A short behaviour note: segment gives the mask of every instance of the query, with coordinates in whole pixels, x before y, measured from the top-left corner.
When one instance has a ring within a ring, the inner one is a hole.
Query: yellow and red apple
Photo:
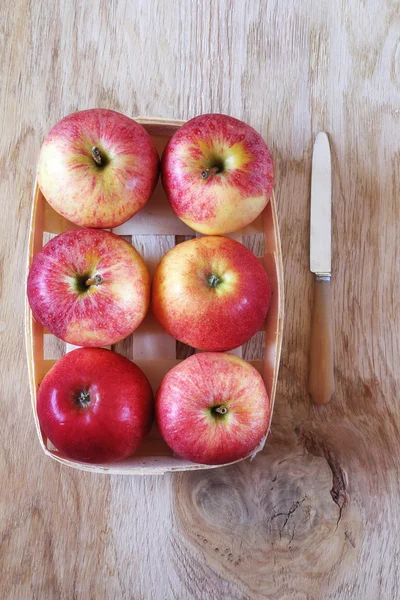
[[[159,429],[164,439],[176,454],[190,461],[209,465],[229,463],[243,458],[253,451],[267,432],[270,419],[270,402],[262,378],[254,367],[236,356],[223,353],[201,353],[192,356],[180,363],[167,373],[162,382],[156,396],[156,417]]]
[[[227,237],[215,236],[207,236],[186,241],[174,247],[162,258],[155,272],[152,291],[152,306],[155,316],[168,333],[178,340],[198,349],[213,351],[221,351],[233,349],[245,343],[261,328],[269,307],[271,295],[271,286],[265,271],[258,259],[242,244]]]
[[[163,152],[161,167],[162,182],[169,201],[177,216],[191,228],[204,234],[223,234],[235,231],[251,223],[261,212],[267,204],[272,193],[274,177],[272,157],[264,140],[252,127],[241,121],[230,116],[219,114],[206,114],[195,117],[182,126],[173,136]]]
[[[126,116],[114,111],[105,109],[89,109],[68,115],[55,125],[47,136],[42,146],[37,167],[37,177],[39,186],[46,199],[56,211],[72,222],[84,227],[107,228],[116,227],[127,220],[139,211],[149,199],[157,182],[159,171],[159,156],[150,136],[142,126]]]
[[[150,276],[142,257],[128,242],[113,233],[94,229],[80,229],[63,233],[49,241],[35,257],[31,266],[27,283],[28,299],[35,319],[60,339],[78,346],[106,346],[115,343],[128,336],[141,323],[148,309],[150,296]]]

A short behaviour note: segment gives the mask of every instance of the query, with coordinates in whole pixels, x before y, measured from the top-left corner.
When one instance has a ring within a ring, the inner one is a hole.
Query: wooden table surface
[[[127,599],[131,600],[394,599],[399,598],[399,451],[400,350],[399,346],[400,96],[400,6],[397,0],[244,1],[102,0],[87,3],[76,0],[17,0],[0,4],[0,28],[1,310],[0,567],[2,600]],[[139,477],[97,476],[64,468],[44,456],[38,443],[31,413],[24,345],[24,282],[32,185],[39,148],[48,129],[66,113],[98,105],[126,113],[184,119],[209,111],[229,113],[248,122],[262,133],[273,151],[276,168],[276,191],[285,266],[286,316],[283,353],[272,431],[265,450],[251,463],[197,473]],[[309,199],[311,156],[314,137],[321,128],[330,134],[333,157],[333,293],[336,395],[328,407],[312,406],[306,393],[312,292],[312,277],[308,270]]]

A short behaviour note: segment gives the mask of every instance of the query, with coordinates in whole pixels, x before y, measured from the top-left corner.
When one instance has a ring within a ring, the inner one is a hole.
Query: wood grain
[[[0,552],[1,596],[11,600],[77,598],[155,600],[359,599],[394,599],[399,597],[399,508],[400,286],[399,270],[400,174],[400,74],[399,1],[340,1],[210,0],[145,0],[89,3],[61,0],[17,0],[0,6],[0,118],[2,137],[0,148],[0,194],[2,209],[0,244],[1,483],[0,506]],[[23,316],[27,231],[35,166],[42,139],[50,127],[66,113],[93,106],[109,107],[132,116],[139,114],[185,119],[206,111],[220,111],[244,119],[261,132],[273,151],[276,168],[276,190],[285,265],[286,323],[280,379],[271,435],[266,448],[253,462],[219,470],[177,476],[133,478],[95,476],[60,467],[41,453],[31,415],[23,342]],[[336,391],[334,404],[318,407],[310,403],[307,391],[308,358],[313,278],[308,271],[309,195],[312,142],[319,129],[329,132],[333,157],[333,319]]]

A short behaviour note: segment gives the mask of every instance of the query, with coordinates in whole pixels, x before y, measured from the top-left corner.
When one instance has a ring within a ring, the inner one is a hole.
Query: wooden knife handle
[[[314,301],[312,322],[309,375],[309,391],[315,404],[324,404],[328,403],[335,390],[333,363],[333,340],[331,306],[331,297],[330,278],[319,278],[316,275],[314,286]]]

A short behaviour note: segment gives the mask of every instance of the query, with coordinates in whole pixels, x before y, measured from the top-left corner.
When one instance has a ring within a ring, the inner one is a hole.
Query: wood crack
[[[337,528],[342,517],[342,513],[347,503],[346,485],[343,472],[336,454],[324,446],[324,453],[329,467],[332,473],[333,483],[330,493],[333,500],[339,509],[339,514],[337,522]]]
[[[295,501],[292,505],[288,512],[280,512],[273,515],[272,514],[271,520],[273,520],[278,517],[281,516],[285,516],[285,519],[283,524],[280,528],[279,533],[280,539],[282,539],[282,534],[290,518],[304,501],[306,500],[306,496],[300,500]],[[292,536],[289,542],[289,544],[290,544],[294,537],[295,527],[294,527]]]
[[[342,517],[345,508],[348,502],[348,497],[346,489],[346,484],[345,477],[338,458],[334,451],[329,448],[324,442],[316,438],[315,435],[310,432],[303,432],[299,432],[299,438],[307,452],[315,456],[325,458],[332,473],[332,486],[330,493],[332,499],[339,508],[339,513],[336,528],[337,528]]]

